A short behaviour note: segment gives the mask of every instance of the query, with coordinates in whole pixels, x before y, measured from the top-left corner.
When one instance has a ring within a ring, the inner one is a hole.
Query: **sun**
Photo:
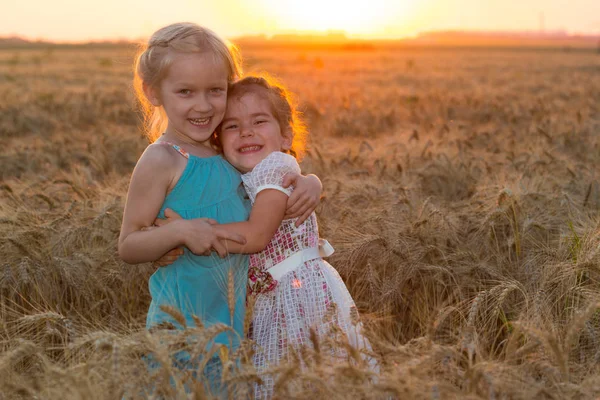
[[[406,9],[410,2],[399,0],[394,1],[384,0],[363,0],[359,1],[347,0],[260,0],[264,13],[275,19],[278,27],[285,30],[320,31],[340,30],[352,34],[365,34],[376,30],[382,26],[389,23],[392,11],[396,15]]]

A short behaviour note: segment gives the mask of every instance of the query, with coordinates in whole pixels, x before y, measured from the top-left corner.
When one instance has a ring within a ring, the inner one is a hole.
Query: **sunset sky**
[[[159,27],[175,21],[191,21],[204,25],[229,38],[245,35],[289,33],[295,31],[310,31],[344,30],[350,37],[373,38],[396,38],[414,35],[421,31],[454,29],[475,30],[548,30],[564,30],[570,33],[600,33],[600,0],[359,0],[211,0],[104,0],[93,2],[78,0],[22,0],[4,2],[0,16],[0,36],[19,36],[31,39],[43,39],[57,41],[80,41],[122,38],[126,39],[146,37]]]

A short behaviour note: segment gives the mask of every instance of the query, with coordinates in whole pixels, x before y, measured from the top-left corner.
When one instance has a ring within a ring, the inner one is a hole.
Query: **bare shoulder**
[[[148,146],[143,153],[137,163],[134,170],[132,179],[141,180],[151,179],[154,181],[163,181],[169,186],[180,175],[186,164],[187,160],[174,150],[172,147],[162,144],[155,143]]]
[[[167,165],[175,163],[179,159],[184,157],[179,154],[170,146],[164,144],[158,143],[153,143],[148,146],[144,151],[140,159],[141,160],[147,160],[157,164],[163,167]]]
[[[136,167],[154,169],[158,171],[162,171],[167,170],[174,171],[178,170],[181,166],[186,164],[187,160],[174,150],[172,147],[157,143],[149,145],[144,151],[137,163]]]

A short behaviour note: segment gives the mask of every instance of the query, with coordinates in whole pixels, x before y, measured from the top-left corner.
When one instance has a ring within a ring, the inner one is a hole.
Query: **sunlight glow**
[[[387,23],[391,23],[390,15],[395,13],[396,19],[403,11],[408,12],[415,0],[397,0],[392,6],[390,0],[374,0],[357,2],[345,0],[259,0],[264,12],[277,20],[277,25],[281,28],[304,31],[344,31],[350,34],[364,34],[381,29]]]
[[[242,36],[272,36],[282,34],[315,35],[344,32],[348,38],[399,38],[416,35],[420,32],[452,30],[480,30],[544,32],[562,31],[600,35],[600,25],[598,21],[598,0],[578,0],[566,3],[562,0],[304,0],[228,0],[208,1],[186,0],[137,0],[133,1],[105,0],[94,2],[75,0],[61,0],[55,3],[44,0],[22,1],[4,1],[0,15],[0,36],[21,36],[33,40],[37,39],[78,42],[92,40],[138,39],[148,37],[157,29],[170,23],[181,21],[191,21],[210,28],[222,36],[231,39]]]

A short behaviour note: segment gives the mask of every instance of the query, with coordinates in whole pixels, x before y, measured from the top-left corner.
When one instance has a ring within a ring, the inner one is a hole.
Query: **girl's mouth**
[[[258,151],[262,149],[262,146],[256,145],[250,145],[252,146],[247,146],[241,147],[238,151],[241,153],[249,153]]]
[[[196,126],[201,126],[203,127],[209,125],[211,118],[212,117],[209,117],[205,118],[189,118],[188,121],[192,124]]]

